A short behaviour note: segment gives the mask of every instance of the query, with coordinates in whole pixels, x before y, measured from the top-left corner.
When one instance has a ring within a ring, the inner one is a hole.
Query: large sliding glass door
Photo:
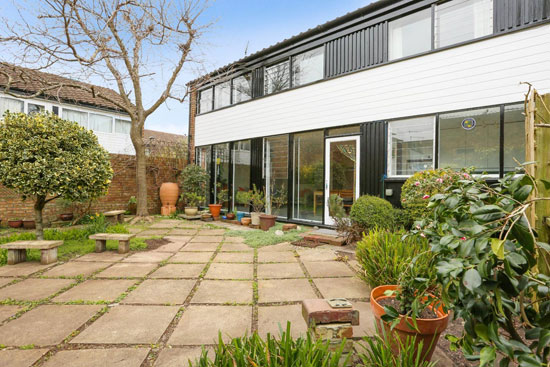
[[[249,206],[236,203],[236,196],[238,191],[248,191],[250,188],[250,176],[251,154],[251,144],[250,140],[244,140],[233,143],[232,156],[232,175],[233,179],[232,192],[232,197],[233,208],[239,211],[249,212]]]
[[[203,147],[197,148],[197,157],[196,159],[197,165],[204,169],[208,174],[208,179],[207,183],[205,187],[205,191],[202,195],[205,197],[205,201],[202,205],[208,205],[210,202],[210,186],[211,176],[210,178],[212,164],[211,159],[211,146],[205,146]]]
[[[264,174],[266,193],[266,201],[268,209],[272,215],[285,218],[287,217],[288,203],[288,148],[289,135],[278,135],[280,136],[269,137],[264,139]],[[271,205],[271,203],[278,201],[280,205]]]
[[[214,156],[213,162],[215,166],[213,187],[214,201],[216,203],[221,204],[225,207],[227,203],[219,203],[217,197],[219,190],[229,190],[229,157],[229,143],[222,144],[214,145],[213,152]]]

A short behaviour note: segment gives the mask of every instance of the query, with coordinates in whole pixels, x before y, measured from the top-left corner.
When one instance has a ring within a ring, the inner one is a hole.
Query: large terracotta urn
[[[176,211],[176,203],[178,199],[179,195],[179,186],[175,183],[170,182],[166,182],[161,185],[160,190],[160,197],[162,205],[161,214],[164,215],[170,215]]]

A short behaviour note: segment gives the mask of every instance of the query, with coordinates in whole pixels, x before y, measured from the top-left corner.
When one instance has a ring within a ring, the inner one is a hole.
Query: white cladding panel
[[[550,92],[550,24],[525,30],[363,71],[252,101],[196,117],[196,146],[252,138],[372,121],[390,119],[497,104],[522,101],[527,90],[520,82],[530,82],[542,93]]]

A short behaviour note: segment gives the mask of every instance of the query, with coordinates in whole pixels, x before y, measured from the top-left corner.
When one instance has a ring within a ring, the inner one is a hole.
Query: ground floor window
[[[289,195],[288,188],[288,159],[289,139],[289,135],[278,135],[280,136],[269,137],[264,139],[264,176],[266,191],[266,202],[272,214],[285,218],[287,217]],[[271,205],[273,199],[277,200],[286,197],[286,204],[283,204],[276,208],[277,205]]]
[[[210,178],[212,164],[211,157],[211,146],[205,146],[197,148],[196,160],[196,164],[205,170],[209,174],[205,192],[202,194],[205,198],[204,204],[206,205],[210,203],[210,198],[211,176]]]
[[[512,171],[518,166],[517,162],[521,163],[525,163],[525,113],[523,104],[505,106],[504,111],[504,143],[503,147],[504,163],[504,171]]]
[[[218,194],[222,190],[229,190],[229,153],[230,155],[229,147],[229,143],[220,144],[214,145],[213,151],[214,157],[214,169],[213,185],[214,203],[221,204],[225,207],[227,203],[220,203],[218,199]]]
[[[250,176],[251,154],[251,144],[250,140],[244,140],[233,143],[232,156],[232,173],[233,179],[232,198],[233,208],[239,211],[249,212],[249,206],[240,204],[236,202],[237,192],[242,191],[248,191],[250,188]]]

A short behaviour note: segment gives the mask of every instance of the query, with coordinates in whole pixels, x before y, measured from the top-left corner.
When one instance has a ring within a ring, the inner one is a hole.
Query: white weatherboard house
[[[530,82],[542,93],[550,92],[550,0],[380,0],[367,6],[257,52],[191,83],[197,90],[191,101],[190,126],[190,146],[195,148],[195,161],[211,172],[210,201],[220,185],[230,191],[230,206],[243,210],[234,200],[238,190],[247,190],[254,184],[270,193],[288,192],[288,205],[276,212],[282,220],[331,225],[327,207],[329,194],[339,194],[348,206],[359,196],[365,194],[382,196],[399,206],[400,188],[406,178],[420,170],[441,167],[459,168],[472,166],[497,178],[524,159],[524,126],[523,103],[526,87],[519,82]]]

